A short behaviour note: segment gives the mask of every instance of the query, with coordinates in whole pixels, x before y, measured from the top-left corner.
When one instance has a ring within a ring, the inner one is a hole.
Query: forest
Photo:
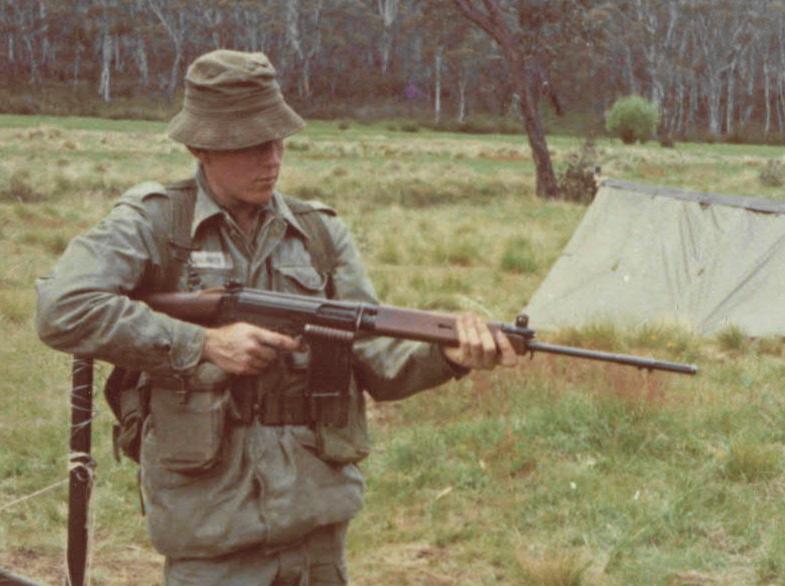
[[[618,97],[636,93],[656,103],[661,113],[659,134],[681,139],[739,142],[780,142],[785,136],[785,3],[778,0],[550,0],[0,0],[0,70],[2,74],[3,110],[18,113],[93,114],[112,101],[146,99],[164,111],[131,112],[128,117],[163,117],[171,113],[187,66],[195,56],[215,48],[265,51],[276,64],[287,96],[308,116],[324,118],[407,117],[453,128],[483,117],[515,119],[521,104],[511,67],[523,68],[541,111],[548,114],[566,114],[575,131],[602,131],[602,115]],[[479,10],[492,8],[500,13],[519,57],[512,65],[495,40],[462,10],[460,4]]]

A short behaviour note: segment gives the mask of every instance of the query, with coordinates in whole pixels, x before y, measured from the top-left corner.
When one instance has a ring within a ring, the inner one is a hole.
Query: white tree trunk
[[[766,54],[763,61],[764,96],[765,113],[764,118],[764,136],[768,136],[771,129],[771,100],[770,77],[768,62],[768,57]]]
[[[441,115],[441,73],[443,57],[443,47],[437,46],[434,58],[434,76],[435,80],[434,91],[434,120],[438,125]]]
[[[101,59],[101,71],[99,83],[99,94],[105,102],[109,102],[111,99],[110,84],[111,86],[111,71],[112,49],[112,37],[107,33],[105,33],[102,40]]]
[[[382,20],[383,29],[380,41],[380,46],[381,68],[383,74],[387,74],[390,66],[393,43],[393,27],[398,14],[399,0],[378,0],[378,10]]]
[[[735,81],[736,77],[736,67],[734,62],[729,71],[728,75],[726,101],[726,114],[725,127],[727,136],[733,133],[735,101],[735,89],[736,85]]]
[[[468,81],[468,75],[465,69],[462,69],[459,84],[459,106],[457,119],[459,123],[463,123],[466,116],[466,92]]]

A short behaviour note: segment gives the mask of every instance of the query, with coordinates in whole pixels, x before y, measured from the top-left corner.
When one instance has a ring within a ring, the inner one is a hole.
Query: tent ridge
[[[764,198],[736,195],[727,195],[687,190],[671,187],[658,186],[631,182],[615,179],[605,179],[600,186],[625,191],[641,195],[667,197],[680,200],[696,202],[703,205],[720,205],[743,208],[755,212],[773,214],[785,214],[785,202]]]

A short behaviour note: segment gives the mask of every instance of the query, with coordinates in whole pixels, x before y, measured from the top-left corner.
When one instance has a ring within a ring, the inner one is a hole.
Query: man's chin
[[[275,186],[275,184],[269,184],[265,185],[255,185],[246,192],[246,201],[256,203],[260,205],[265,205],[272,199]]]

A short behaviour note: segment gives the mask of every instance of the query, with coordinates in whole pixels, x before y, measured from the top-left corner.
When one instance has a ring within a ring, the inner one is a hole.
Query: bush
[[[598,190],[597,176],[599,173],[598,154],[592,139],[587,139],[582,146],[580,151],[569,155],[566,168],[559,181],[559,190],[564,200],[590,204]]]
[[[759,181],[763,186],[772,187],[780,187],[785,185],[785,162],[778,160],[768,160],[765,166],[759,173]]]
[[[644,143],[653,136],[659,121],[659,113],[656,105],[639,96],[627,96],[616,101],[606,116],[606,129],[613,135],[617,136],[626,144],[631,144],[637,141]]]

